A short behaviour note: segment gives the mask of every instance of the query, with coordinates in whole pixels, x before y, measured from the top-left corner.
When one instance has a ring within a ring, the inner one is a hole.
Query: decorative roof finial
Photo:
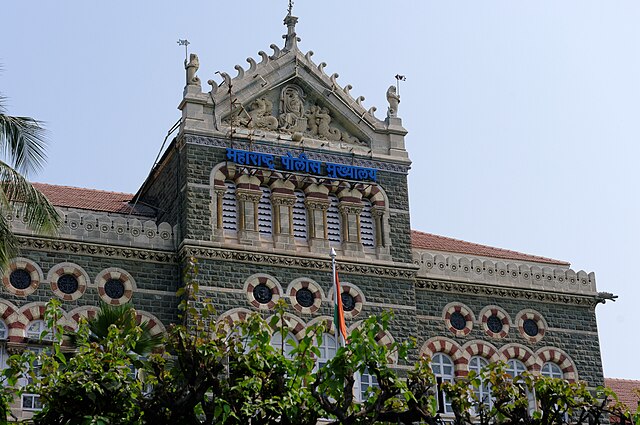
[[[298,21],[298,18],[292,15],[293,4],[294,4],[293,0],[289,0],[288,13],[284,20],[284,23],[287,27],[287,34],[282,36],[285,40],[285,45],[283,51],[289,51],[293,49],[293,48],[297,48],[297,42],[302,40],[296,35],[295,26]]]

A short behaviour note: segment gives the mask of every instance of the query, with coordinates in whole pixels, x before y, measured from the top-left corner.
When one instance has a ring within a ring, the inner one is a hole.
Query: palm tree
[[[13,257],[18,251],[18,242],[7,219],[7,214],[14,214],[19,217],[34,231],[47,234],[53,234],[61,223],[61,219],[56,210],[46,197],[31,185],[25,176],[42,168],[46,159],[46,132],[41,122],[29,117],[16,117],[8,115],[5,105],[6,98],[0,94],[0,271],[5,267],[9,259]]]
[[[134,342],[131,349],[137,356],[146,356],[161,346],[163,339],[163,334],[152,335],[151,330],[152,326],[147,321],[137,324],[136,311],[130,304],[126,304],[114,306],[104,303],[102,303],[96,316],[88,320],[88,338],[89,342],[94,342],[99,345],[103,345],[109,336],[109,329],[112,324],[117,327],[123,335],[129,335],[134,337]],[[70,337],[72,345],[77,345],[79,336],[76,332],[69,332],[68,335]]]

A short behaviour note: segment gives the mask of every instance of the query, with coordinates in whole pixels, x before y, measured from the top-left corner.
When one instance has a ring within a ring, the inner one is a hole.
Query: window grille
[[[356,400],[360,402],[363,402],[367,400],[370,394],[372,394],[375,390],[375,388],[379,388],[379,384],[377,378],[374,374],[370,373],[368,369],[365,369],[362,374],[358,373],[355,376],[354,389]]]
[[[493,403],[491,392],[490,384],[482,380],[479,386],[474,388],[474,391],[478,401],[483,404],[487,405],[487,407],[491,408]],[[484,368],[488,366],[488,361],[481,357],[475,356],[470,359],[469,365],[469,371],[473,371],[479,374],[482,370]]]
[[[6,340],[8,337],[8,330],[6,325],[4,321],[0,320],[0,340]]]
[[[317,370],[322,367],[330,360],[334,357],[337,351],[337,344],[336,339],[332,335],[327,333],[323,333],[322,337],[322,341],[319,347],[319,355],[316,363],[315,370]]]
[[[375,247],[375,233],[374,222],[372,214],[372,205],[370,201],[366,199],[362,200],[363,204],[363,208],[360,214],[360,227],[361,241],[363,246],[372,248]]]
[[[559,366],[554,363],[547,362],[543,366],[541,370],[541,375],[546,377],[553,378],[563,378],[564,376],[562,371]]]
[[[272,235],[273,229],[273,224],[272,226],[273,218],[271,198],[271,192],[268,188],[264,187],[259,187],[262,191],[262,195],[259,201],[258,206],[258,229],[261,234],[268,235]]]
[[[283,350],[284,357],[288,359],[292,359],[293,357],[292,352],[294,349],[297,342],[294,336],[290,333],[287,334],[283,342],[282,335],[279,331],[273,333],[270,343],[273,348],[278,351]]]
[[[511,359],[507,361],[506,373],[508,374],[513,378],[519,376],[523,373],[527,371],[526,367],[525,366],[520,360],[515,359]]]
[[[40,339],[43,332],[47,331],[46,335],[42,336],[43,341],[53,341],[53,333],[47,326],[44,320],[36,320],[31,322],[27,328],[26,334],[29,339]]]
[[[21,397],[22,409],[26,411],[34,411],[42,409],[42,403],[40,399],[40,395],[31,393],[23,393]],[[39,359],[37,359],[32,366],[34,372],[37,377],[41,376],[41,370],[42,366]],[[27,349],[37,355],[40,355],[43,351],[43,347],[28,347]],[[26,377],[21,379],[21,385],[25,386],[33,382],[31,376]]]
[[[303,192],[299,190],[295,190],[296,199],[295,203],[293,207],[293,233],[296,240],[307,241],[307,212],[305,204],[305,196]]]
[[[442,353],[435,353],[432,359],[431,367],[437,381],[438,393],[438,412],[443,413],[453,413],[451,401],[446,395],[442,389],[441,382],[453,382],[454,378],[454,364],[451,358]]]
[[[327,235],[331,245],[339,245],[341,242],[341,224],[339,208],[339,202],[338,198],[334,195],[329,195],[330,204],[327,213]]]
[[[225,182],[226,190],[223,196],[222,203],[223,225],[223,230],[237,231],[238,210],[236,196],[236,187],[234,183],[227,181]]]

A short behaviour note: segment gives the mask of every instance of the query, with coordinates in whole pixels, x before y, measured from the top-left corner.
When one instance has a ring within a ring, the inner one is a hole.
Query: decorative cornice
[[[215,248],[190,246],[186,245],[181,248],[179,255],[182,257],[194,257],[204,259],[221,260],[237,262],[250,263],[261,265],[291,267],[330,272],[332,267],[330,260],[323,260],[285,255],[281,255],[223,249]],[[338,265],[338,270],[344,273],[371,276],[371,275],[404,279],[414,279],[416,271],[415,268],[398,266],[392,267],[351,263],[347,261],[341,261]]]
[[[418,278],[416,281],[416,288],[418,289],[442,292],[486,296],[532,301],[546,302],[590,307],[594,307],[600,302],[593,296],[584,296],[572,294],[564,294],[514,288],[489,286],[484,284],[477,284],[447,281],[442,281],[430,279],[422,279]]]
[[[21,249],[54,252],[60,252],[72,254],[86,255],[111,258],[117,258],[127,260],[136,260],[149,262],[172,263],[177,263],[177,257],[174,252],[139,249],[129,247],[125,247],[102,245],[56,239],[41,238],[18,236],[19,245]]]
[[[318,152],[308,149],[302,149],[289,145],[285,147],[280,147],[269,144],[263,144],[256,141],[251,142],[233,139],[224,139],[215,137],[197,136],[189,134],[185,136],[185,143],[196,145],[226,148],[235,148],[239,145],[246,147],[250,147],[252,151],[271,154],[281,156],[289,152],[296,157],[301,153],[305,153],[309,159],[326,162],[350,165],[367,168],[372,168],[393,173],[407,174],[410,167],[406,165],[390,162],[385,162],[355,157]]]

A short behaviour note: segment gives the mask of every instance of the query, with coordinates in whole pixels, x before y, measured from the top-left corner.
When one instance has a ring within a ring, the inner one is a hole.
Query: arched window
[[[258,204],[258,229],[261,234],[267,235],[271,235],[273,226],[272,224],[273,220],[272,206],[271,199],[271,190],[265,187],[260,187],[262,194]]]
[[[32,393],[23,393],[21,397],[21,408],[26,411],[36,411],[42,409],[42,403],[40,399],[40,395]],[[33,370],[36,376],[41,376],[41,371],[42,365],[39,358],[32,364]],[[44,351],[42,347],[36,347],[30,346],[26,349],[32,352],[38,356]],[[20,380],[22,387],[33,382],[30,375]]]
[[[492,399],[490,386],[488,382],[481,381],[479,386],[473,389],[476,395],[478,401],[490,407],[492,406]],[[479,374],[483,368],[488,367],[488,361],[480,356],[475,356],[470,359],[469,365],[469,371],[473,371]]]
[[[8,329],[4,321],[0,320],[0,340],[6,340],[8,337]]]
[[[296,240],[305,241],[307,240],[307,212],[305,204],[305,194],[299,190],[294,191],[296,198],[295,203],[293,207],[293,233]]]
[[[41,338],[42,333],[46,330],[47,331],[46,335],[42,336],[43,341],[53,341],[53,333],[47,326],[44,320],[36,320],[31,322],[27,328],[27,338],[36,340]]]
[[[223,196],[222,203],[223,227],[224,230],[237,231],[238,215],[238,210],[236,196],[236,186],[233,182],[225,181],[226,190]]]
[[[319,349],[320,354],[317,360],[316,365],[316,370],[322,367],[330,360],[334,357],[337,351],[337,343],[335,337],[332,335],[327,333],[323,333],[321,343]]]
[[[362,245],[366,247],[373,248],[375,247],[375,226],[372,214],[372,206],[371,202],[367,199],[362,199],[363,208],[360,214],[360,232]]]
[[[454,378],[454,363],[450,357],[442,353],[436,353],[432,358],[431,367],[437,381],[438,387],[438,411],[441,413],[453,413],[451,402],[445,394],[441,387],[442,382],[453,382]]]
[[[554,378],[563,378],[564,376],[563,372],[557,364],[549,362],[548,362],[543,365],[543,366],[541,370],[541,375],[545,377]]]
[[[327,235],[331,245],[340,245],[342,239],[341,236],[341,222],[339,208],[339,201],[337,197],[332,194],[328,196],[330,203],[329,207],[327,210]]]
[[[292,358],[292,352],[297,342],[294,336],[290,333],[287,334],[283,342],[282,334],[278,331],[273,333],[270,343],[273,348],[279,351],[282,350],[285,358],[290,359]]]
[[[505,371],[512,377],[510,378],[514,378],[518,376],[527,371],[526,367],[520,360],[516,359],[511,359],[507,361],[507,366]]]

